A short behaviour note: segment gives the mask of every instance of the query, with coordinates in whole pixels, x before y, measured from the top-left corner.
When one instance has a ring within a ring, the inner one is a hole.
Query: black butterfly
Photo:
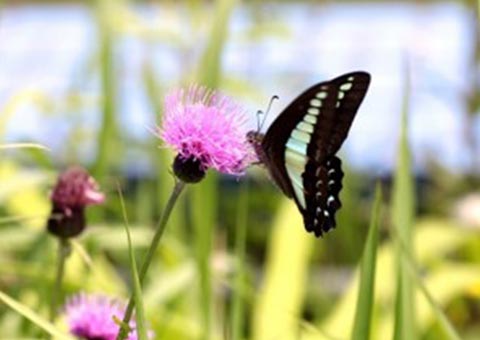
[[[304,92],[283,111],[269,128],[265,135],[257,131],[250,131],[246,137],[254,147],[260,162],[265,165],[274,181],[287,197],[294,199],[303,217],[306,230],[320,236],[336,226],[335,213],[341,206],[339,195],[342,185],[343,174],[340,159],[335,155],[345,140],[356,113],[367,91],[370,81],[370,75],[365,72],[352,72],[315,85]]]

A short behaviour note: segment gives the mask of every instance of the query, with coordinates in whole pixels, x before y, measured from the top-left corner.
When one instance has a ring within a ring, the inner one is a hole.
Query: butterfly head
[[[264,153],[262,146],[262,142],[264,138],[264,134],[260,132],[266,120],[267,116],[270,111],[273,101],[279,98],[277,95],[273,95],[270,100],[267,108],[265,112],[261,110],[257,111],[257,131],[253,130],[248,132],[246,136],[248,143],[253,146],[255,152],[260,162],[264,162],[265,158]],[[259,118],[263,115],[263,119]]]
[[[263,134],[257,131],[251,130],[246,135],[247,141],[252,145],[261,144],[262,141],[264,136]]]
[[[262,147],[262,143],[264,136],[264,134],[258,131],[252,130],[246,134],[246,136],[247,142],[252,146],[260,162],[264,162],[265,157],[264,156],[264,152]]]

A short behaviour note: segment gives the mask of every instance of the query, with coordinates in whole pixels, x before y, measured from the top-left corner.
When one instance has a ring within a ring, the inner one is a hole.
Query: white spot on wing
[[[316,124],[317,121],[317,117],[313,115],[309,114],[305,115],[303,120],[308,123],[312,124]]]
[[[295,169],[291,167],[287,164],[286,167],[287,172],[289,177],[290,177],[291,182],[297,186],[303,191],[303,182],[302,177],[300,172]]]
[[[327,96],[328,95],[327,92],[322,92],[324,91],[318,93],[317,92],[316,97],[320,99],[325,99]]]
[[[310,101],[310,105],[313,107],[317,107],[317,108],[322,106],[322,101],[319,99],[313,99],[311,100]]]
[[[339,90],[346,91],[347,91],[351,89],[353,85],[351,82],[346,83],[342,84],[339,88],[341,89]]]
[[[312,132],[313,134],[314,129],[313,125],[310,124],[305,122],[299,122],[296,128],[300,130],[311,134]]]
[[[291,138],[293,138],[301,142],[303,142],[306,144],[308,144],[310,142],[311,136],[309,133],[301,131],[297,129],[294,129],[291,134]]]
[[[301,179],[301,175],[287,165],[286,167],[287,173],[291,181],[295,196],[296,196],[297,200],[302,208],[305,209],[306,207],[305,197],[304,197],[302,180]]]
[[[287,142],[286,147],[296,152],[297,153],[304,155],[306,155],[307,149],[307,144],[292,138],[290,138]]]
[[[290,167],[299,171],[299,173],[303,173],[304,171],[307,160],[305,155],[298,153],[291,149],[287,148],[285,151],[285,161],[286,165],[290,166]]]
[[[310,115],[314,115],[314,116],[319,114],[320,112],[321,111],[317,108],[312,107],[308,109],[307,112]]]

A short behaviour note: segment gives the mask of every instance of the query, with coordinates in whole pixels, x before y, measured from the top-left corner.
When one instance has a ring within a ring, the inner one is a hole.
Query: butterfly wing
[[[370,80],[369,74],[364,72],[354,72],[339,77],[332,80],[315,85],[303,93],[284,110],[270,127],[263,140],[262,145],[266,158],[268,168],[274,180],[286,196],[294,199],[303,216],[306,229],[313,232],[318,236],[335,226],[335,213],[341,205],[338,195],[342,187],[341,181],[343,177],[340,160],[335,155],[347,136],[354,117],[366,93]]]
[[[324,141],[327,147],[327,155],[335,154],[340,148],[347,136],[351,125],[358,109],[364,98],[369,86],[371,77],[367,72],[354,72],[337,77],[330,81],[329,85],[336,88],[337,94],[336,108],[329,118],[325,117],[331,124],[324,129]]]

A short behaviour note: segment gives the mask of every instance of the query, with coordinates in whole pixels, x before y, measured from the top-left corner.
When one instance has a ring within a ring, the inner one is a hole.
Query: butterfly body
[[[342,185],[343,174],[340,160],[336,155],[347,135],[356,113],[367,91],[370,81],[370,75],[365,72],[352,72],[328,81],[317,84],[306,90],[281,113],[264,135],[256,131],[249,131],[247,138],[254,148],[260,162],[265,165],[274,181],[288,198],[293,198],[303,217],[306,230],[319,236],[336,226],[335,213],[341,206],[339,195]]]

